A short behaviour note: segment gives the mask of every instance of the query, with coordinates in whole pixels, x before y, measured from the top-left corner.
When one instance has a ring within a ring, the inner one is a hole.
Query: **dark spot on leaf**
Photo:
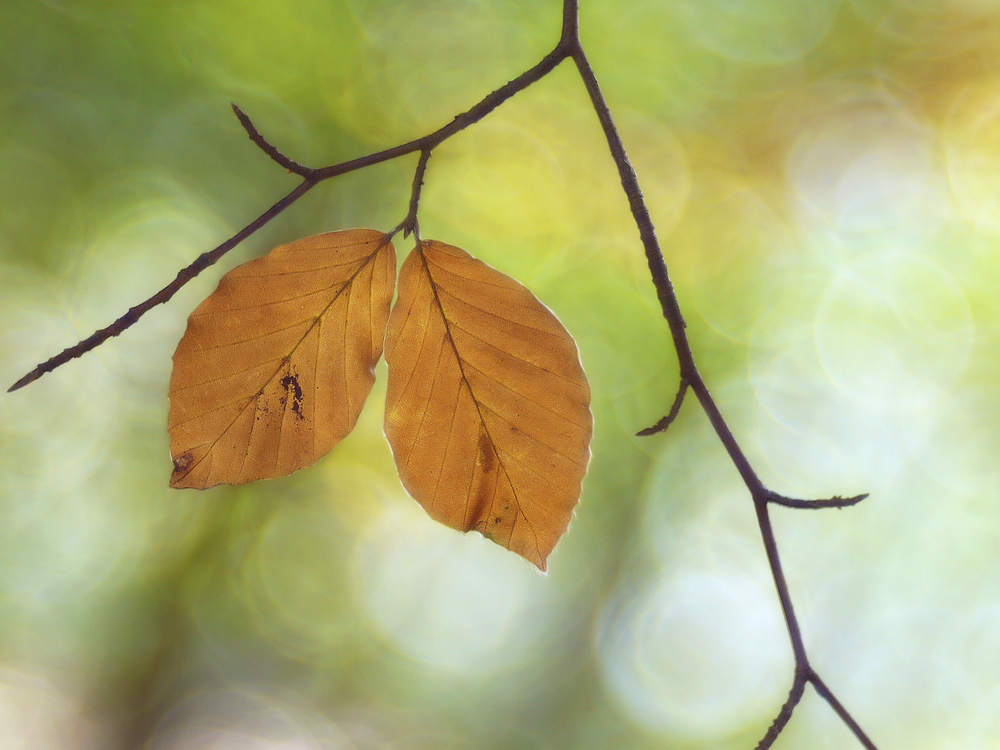
[[[300,420],[305,418],[302,411],[303,397],[303,392],[294,373],[290,373],[282,378],[280,382],[285,391],[285,396],[282,400],[283,405],[287,402],[287,398],[290,396],[292,400],[291,407],[293,411]]]
[[[174,473],[181,473],[189,469],[194,459],[190,452],[185,452],[173,460],[174,468]]]

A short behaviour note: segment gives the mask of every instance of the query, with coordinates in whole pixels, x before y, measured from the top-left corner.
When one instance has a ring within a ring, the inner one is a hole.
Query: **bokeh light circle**
[[[146,746],[153,750],[356,750],[357,746],[348,734],[327,718],[320,716],[301,698],[295,701],[252,686],[236,686],[191,692],[166,712],[154,730],[152,738]],[[375,742],[370,747],[377,748],[382,744]]]
[[[907,110],[879,84],[869,85],[834,81],[819,84],[813,93],[820,111],[798,133],[786,156],[786,176],[799,201],[797,221],[820,252],[850,255],[877,249],[906,249],[925,243],[951,208],[945,202],[945,190],[936,163],[934,132]]]
[[[760,316],[751,339],[748,355],[748,374],[753,391],[753,428],[749,435],[759,467],[766,466],[771,485],[793,495],[820,496],[852,491],[846,488],[876,492],[879,486],[889,485],[896,474],[909,460],[909,452],[900,442],[895,423],[885,419],[885,414],[859,405],[857,400],[832,382],[817,351],[814,324],[816,295],[822,292],[805,285],[777,301]]]
[[[0,748],[7,750],[95,750],[109,746],[112,732],[109,726],[88,715],[81,696],[75,696],[52,684],[41,676],[0,666]]]
[[[500,669],[513,667],[525,656],[545,619],[529,607],[543,578],[528,563],[475,533],[463,535],[428,518],[417,504],[411,501],[388,508],[372,525],[356,547],[354,559],[359,603],[374,625],[393,646],[415,660],[452,673],[483,676]]]
[[[885,413],[930,407],[962,375],[972,347],[974,328],[966,295],[945,268],[917,256],[892,253],[865,258],[833,277],[816,314],[816,344],[827,374],[842,390],[865,406]]]
[[[260,530],[244,564],[242,580],[245,595],[254,613],[257,626],[272,637],[286,653],[301,658],[324,654],[340,645],[350,621],[346,616],[350,611],[349,586],[343,575],[352,538],[340,520],[335,507],[326,502],[310,503],[289,497]]]
[[[782,622],[774,607],[773,594],[751,576],[735,570],[724,573],[688,570],[665,574],[640,593],[626,595],[624,601],[609,600],[599,625],[597,647],[605,685],[627,715],[645,728],[691,742],[715,742],[740,731],[769,709],[780,691],[772,678],[783,671],[789,658],[783,653]]]
[[[841,0],[678,0],[671,5],[675,16],[689,34],[711,51],[726,58],[746,63],[783,63],[798,59],[817,44],[829,31]]]
[[[963,217],[979,230],[1000,234],[1000,171],[997,167],[1000,162],[1000,78],[992,78],[963,87],[951,103],[945,136],[948,177],[956,204]]]

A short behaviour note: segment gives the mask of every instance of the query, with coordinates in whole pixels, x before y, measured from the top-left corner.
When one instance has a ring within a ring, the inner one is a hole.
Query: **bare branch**
[[[847,498],[837,497],[821,500],[797,500],[771,491],[759,479],[723,417],[697,367],[686,332],[686,326],[639,183],[592,68],[580,42],[578,0],[563,0],[562,30],[557,46],[536,64],[434,132],[387,149],[319,169],[306,167],[287,157],[261,135],[247,115],[235,103],[232,109],[252,141],[273,161],[304,179],[298,186],[242,230],[180,271],[171,283],[108,326],[35,368],[8,390],[16,390],[128,329],[148,310],[169,300],[180,288],[284,210],[321,181],[411,153],[420,152],[412,186],[408,214],[392,233],[415,234],[419,242],[418,208],[425,172],[433,148],[481,119],[510,98],[544,77],[569,56],[573,59],[602,128],[638,230],[661,309],[671,333],[680,368],[680,383],[669,413],[656,424],[636,434],[649,435],[663,431],[677,418],[689,387],[694,393],[753,498],[759,529],[790,638],[796,666],[790,694],[758,746],[758,750],[769,749],[789,721],[809,681],[867,749],[875,750],[875,746],[810,665],[779,557],[776,540],[769,516],[769,503],[807,509],[847,507],[859,503],[867,494]]]
[[[479,121],[513,96],[549,74],[569,55],[569,47],[561,40],[558,45],[536,65],[489,94],[467,111],[455,117],[451,122],[435,131],[422,137],[385,150],[335,165],[314,170],[313,175],[319,181],[418,151],[431,150],[452,136]]]
[[[604,133],[639,233],[662,312],[671,332],[681,371],[681,385],[670,414],[649,430],[668,425],[678,409],[688,386],[692,389],[753,498],[762,540],[786,623],[796,663],[796,675],[791,694],[759,747],[768,748],[784,727],[801,697],[805,682],[813,676],[778,553],[777,543],[768,514],[768,503],[784,499],[769,490],[758,477],[725,420],[697,368],[686,332],[686,325],[638,181],[593,70],[578,39],[571,43],[571,56],[579,72]],[[820,693],[840,715],[863,744],[870,742],[857,725],[845,717],[831,692]],[[824,507],[833,501],[814,501],[802,507]],[[569,37],[568,22],[564,27],[564,42]],[[566,0],[563,9],[567,11],[573,0]],[[842,506],[850,502],[835,498]],[[863,496],[849,499],[858,502]],[[641,434],[651,434],[645,430]]]
[[[842,508],[856,505],[868,497],[868,493],[846,498],[835,496],[829,499],[805,500],[789,498],[769,490],[767,501],[788,507],[803,509]]]

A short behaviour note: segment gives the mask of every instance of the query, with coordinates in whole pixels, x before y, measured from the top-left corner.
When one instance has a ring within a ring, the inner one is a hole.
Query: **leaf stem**
[[[405,237],[412,233],[419,242],[420,238],[419,226],[417,218],[420,197],[428,161],[431,155],[431,148],[422,150],[417,165],[411,190],[411,196],[408,213],[404,220],[390,233],[390,237],[402,229]]]

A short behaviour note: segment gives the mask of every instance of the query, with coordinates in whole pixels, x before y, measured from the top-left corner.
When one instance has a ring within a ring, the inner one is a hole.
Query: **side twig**
[[[297,174],[307,179],[311,178],[314,174],[315,170],[301,165],[284,155],[274,146],[267,141],[258,131],[248,116],[233,102],[231,106],[236,116],[252,141],[273,160],[280,165],[286,168],[289,172]]]
[[[767,498],[769,502],[788,507],[802,509],[842,508],[852,506],[857,504],[868,497],[867,493],[847,498],[836,496],[828,499],[810,500],[804,500],[789,498],[774,492],[769,492]]]
[[[689,386],[688,380],[682,377],[673,403],[668,413],[655,424],[636,433],[637,436],[649,436],[666,430],[678,415]]]

